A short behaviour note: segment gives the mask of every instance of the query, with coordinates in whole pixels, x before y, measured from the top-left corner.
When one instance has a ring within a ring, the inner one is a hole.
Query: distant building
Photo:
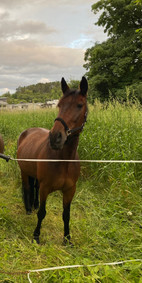
[[[7,97],[0,97],[0,108],[6,108],[8,104],[7,101]]]
[[[9,104],[6,102],[0,100],[0,107],[3,107],[9,110],[34,110],[44,108],[55,108],[57,106],[58,102],[58,100],[46,101],[48,102],[42,103],[23,103],[23,102],[16,104]]]
[[[20,103],[16,104],[9,104],[7,105],[7,109],[12,110],[34,110],[40,108],[40,103]]]
[[[42,104],[41,105],[42,108],[55,108],[57,105],[59,100],[50,100],[52,101],[48,101]]]

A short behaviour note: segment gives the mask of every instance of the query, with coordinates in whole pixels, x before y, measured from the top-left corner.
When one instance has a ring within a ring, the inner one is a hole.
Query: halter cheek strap
[[[62,118],[58,117],[53,121],[55,122],[56,121],[60,121],[64,127],[65,129],[65,131],[67,135],[68,136],[72,133],[69,131],[71,131],[68,127],[64,120]]]
[[[58,117],[53,121],[55,122],[56,121],[60,121],[64,127],[67,137],[68,136],[76,132],[77,131],[81,130],[81,132],[83,128],[86,121],[87,116],[87,112],[86,111],[83,124],[79,127],[73,129],[69,129],[67,125],[63,119],[59,117]]]

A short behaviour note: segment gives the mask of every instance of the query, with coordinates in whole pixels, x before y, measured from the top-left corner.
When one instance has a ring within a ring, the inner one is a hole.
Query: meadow
[[[28,282],[27,273],[20,273],[30,270],[55,266],[72,265],[87,265],[129,260],[142,259],[142,164],[115,163],[81,163],[81,174],[77,186],[77,190],[71,206],[71,219],[70,224],[73,247],[63,245],[62,198],[60,192],[53,193],[48,197],[46,206],[47,214],[43,222],[41,232],[41,244],[32,243],[32,236],[37,220],[36,211],[31,215],[26,215],[22,199],[20,172],[17,163],[13,161],[6,162],[0,158],[0,282],[7,283],[23,283]],[[99,160],[107,159],[124,160],[142,160],[142,109],[139,103],[132,103],[128,101],[124,104],[114,101],[103,104],[96,100],[94,106],[89,106],[88,118],[80,138],[78,149],[80,159]],[[88,267],[31,273],[30,277],[33,283],[46,282],[115,282],[131,282],[142,283],[142,261],[133,261],[121,265]],[[0,131],[5,141],[5,154],[16,157],[17,140],[19,135],[25,128],[39,126],[51,129],[58,110],[41,110],[39,111],[0,112]]]

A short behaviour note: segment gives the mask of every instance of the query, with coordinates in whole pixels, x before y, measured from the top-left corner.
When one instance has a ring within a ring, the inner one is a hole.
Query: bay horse
[[[0,153],[3,153],[4,151],[4,142],[2,136],[0,134]]]
[[[33,162],[18,161],[21,170],[22,184],[23,189],[25,206],[27,213],[31,213],[33,202],[34,206],[38,206],[37,197],[37,193],[36,194],[36,205],[33,199],[34,182],[36,182],[36,193],[39,185],[40,199],[40,206],[37,214],[38,220],[33,236],[37,243],[39,243],[39,239],[42,220],[43,220],[46,214],[46,200],[48,195],[54,191],[61,190],[63,194],[63,213],[62,215],[64,223],[64,241],[65,245],[67,242],[71,244],[70,239],[69,223],[70,217],[70,207],[76,188],[76,183],[79,177],[80,171],[80,162],[40,162],[38,159],[79,160],[77,149],[80,134],[86,121],[87,113],[87,96],[88,84],[86,78],[82,77],[80,84],[80,88],[78,90],[70,89],[64,78],[61,81],[61,87],[63,95],[58,104],[59,110],[58,115],[51,130],[40,128],[30,128],[22,132],[18,140],[17,159],[36,159],[38,160]]]

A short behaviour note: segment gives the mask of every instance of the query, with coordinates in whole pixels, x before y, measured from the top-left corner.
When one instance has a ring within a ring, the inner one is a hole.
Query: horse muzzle
[[[50,131],[49,137],[50,141],[51,148],[55,150],[61,150],[63,147],[67,137],[66,136],[66,135],[59,131],[55,132]]]

